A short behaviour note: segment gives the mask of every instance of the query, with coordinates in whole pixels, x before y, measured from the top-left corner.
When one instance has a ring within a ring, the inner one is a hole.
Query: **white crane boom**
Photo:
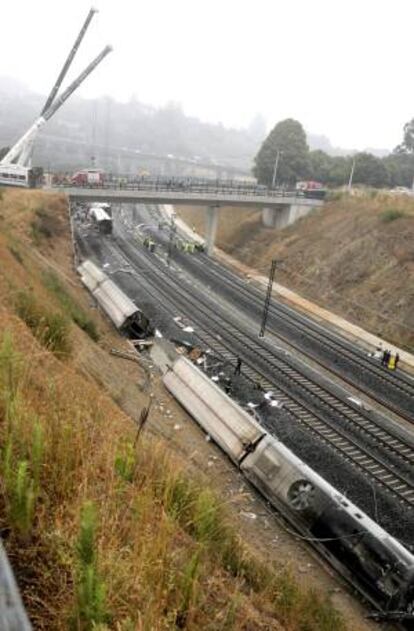
[[[54,86],[42,110],[41,114],[23,136],[17,141],[0,162],[0,184],[10,184],[20,186],[28,186],[33,178],[30,167],[33,145],[39,131],[89,75],[106,56],[112,50],[112,46],[106,46],[101,52],[69,86],[64,91],[55,101],[56,95],[82,40],[96,9],[91,9],[79,34],[70,52]]]
[[[106,46],[101,52],[87,67],[70,85],[45,113],[38,118],[29,129],[9,151],[4,157],[0,163],[2,165],[10,164],[14,163],[20,166],[27,166],[30,159],[31,151],[35,139],[40,129],[42,128],[46,121],[50,119],[69,97],[81,84],[86,78],[112,49],[112,46]]]
[[[90,10],[86,19],[71,50],[51,91],[41,112],[42,117],[51,105],[61,85],[78,50],[84,36],[94,15],[98,10],[92,7]]]

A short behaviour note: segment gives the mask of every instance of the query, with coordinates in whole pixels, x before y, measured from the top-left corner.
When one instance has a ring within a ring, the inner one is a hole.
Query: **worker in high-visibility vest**
[[[393,370],[395,370],[396,366],[395,360],[395,356],[390,353],[390,356],[388,362],[388,369]]]

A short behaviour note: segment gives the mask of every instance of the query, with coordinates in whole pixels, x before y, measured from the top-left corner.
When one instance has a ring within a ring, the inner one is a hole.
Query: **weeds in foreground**
[[[57,312],[51,312],[46,309],[38,302],[30,291],[23,290],[18,292],[15,302],[16,312],[32,331],[35,336],[43,346],[58,356],[63,358],[69,355],[72,347],[70,337],[69,323],[65,316]]]
[[[21,357],[15,352],[11,336],[6,332],[0,351],[0,399],[6,424],[4,430],[4,443],[0,450],[1,455],[0,466],[4,486],[5,506],[10,522],[21,538],[28,539],[32,532],[36,501],[40,490],[40,474],[43,452],[43,436],[42,429],[38,421],[34,418],[30,434],[31,443],[26,447],[21,445],[22,422],[25,412],[22,407],[19,395],[19,385],[21,373],[20,368]]]
[[[82,508],[79,534],[76,547],[78,562],[77,578],[76,583],[77,599],[73,622],[77,623],[75,628],[81,628],[85,630],[93,629],[99,624],[109,622],[110,616],[106,607],[106,591],[105,584],[99,574],[97,567],[98,557],[96,539],[97,519],[95,506],[90,502],[86,502]]]
[[[68,292],[54,272],[49,271],[42,276],[43,282],[47,289],[54,294],[66,312],[71,318],[93,341],[97,342],[99,339],[99,335],[95,323],[76,302]]]
[[[380,214],[381,221],[384,223],[389,223],[394,221],[405,216],[404,212],[400,210],[394,210],[390,209],[385,211]]]
[[[181,601],[177,612],[175,624],[180,630],[186,627],[192,604],[196,601],[197,579],[199,570],[201,551],[199,548],[192,556],[184,568],[180,588]]]
[[[101,405],[102,396],[88,384],[71,375],[71,368],[52,361],[53,373],[40,366],[37,371],[27,370],[27,359],[16,351],[11,336],[6,334],[0,348],[0,463],[3,480],[7,480],[5,522],[25,543],[19,571],[24,573],[30,554],[36,555],[38,573],[28,600],[30,616],[33,612],[51,628],[60,628],[62,620],[69,621],[72,629],[87,631],[112,625],[125,631],[135,629],[179,628],[191,631],[201,628],[229,631],[249,628],[266,629],[278,628],[280,622],[297,631],[342,631],[342,622],[329,605],[301,592],[289,577],[262,563],[248,552],[231,526],[222,501],[200,480],[190,478],[157,442],[144,440],[142,430],[148,418],[148,406],[144,408],[140,421],[141,430],[128,432],[112,418],[116,408]],[[25,348],[30,334],[26,331],[17,341]],[[79,527],[74,527],[74,516],[81,514]],[[45,602],[40,617],[36,602]],[[19,548],[14,548],[14,559],[19,558]],[[257,624],[263,612],[267,621]],[[54,563],[47,563],[50,553]]]

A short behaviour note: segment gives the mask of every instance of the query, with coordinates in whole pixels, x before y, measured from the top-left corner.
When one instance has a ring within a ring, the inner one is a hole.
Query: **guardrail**
[[[5,550],[0,540],[0,631],[31,631],[32,627],[30,623],[23,605],[19,591]]]
[[[111,190],[164,193],[228,195],[252,197],[284,198],[288,199],[307,198],[322,199],[322,197],[313,196],[310,192],[307,194],[302,191],[295,191],[276,190],[257,187],[253,188],[239,187],[214,186],[210,185],[189,185],[185,184],[181,185],[173,183],[171,185],[163,183],[159,183],[124,182],[117,180],[107,180],[103,183],[99,184],[84,184],[64,183],[54,184],[52,188],[59,189],[74,188],[88,190]]]

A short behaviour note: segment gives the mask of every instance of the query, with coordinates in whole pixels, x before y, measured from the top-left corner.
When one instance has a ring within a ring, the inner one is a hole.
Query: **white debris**
[[[206,442],[210,442],[211,440],[211,438],[209,434],[207,434],[205,438]]]
[[[110,266],[110,264],[108,263],[104,263],[103,266],[103,268],[106,268]]]
[[[183,328],[183,332],[187,332],[192,333],[194,332],[194,329],[192,327],[188,326],[187,326]]]
[[[269,391],[264,394],[264,398],[267,400],[271,400],[273,397],[273,392],[271,391]]]
[[[174,317],[173,320],[178,323],[180,320],[181,322],[182,316],[176,316],[178,317]]]
[[[214,382],[218,382],[219,381],[219,377],[215,375],[211,378]]]
[[[248,402],[247,404],[247,408],[248,406],[249,408],[254,409],[258,407],[259,405],[260,404],[256,404],[252,402]]]
[[[161,332],[157,329],[155,331],[155,337],[160,338],[164,337],[163,336]]]
[[[271,407],[282,408],[284,404],[282,402],[275,400],[271,400],[269,404]]]
[[[181,425],[177,424],[175,424],[173,428],[176,432],[177,431],[181,429]]]
[[[240,511],[240,515],[248,519],[255,520],[257,519],[257,515],[255,513],[251,512],[246,512],[242,511],[241,513]]]

